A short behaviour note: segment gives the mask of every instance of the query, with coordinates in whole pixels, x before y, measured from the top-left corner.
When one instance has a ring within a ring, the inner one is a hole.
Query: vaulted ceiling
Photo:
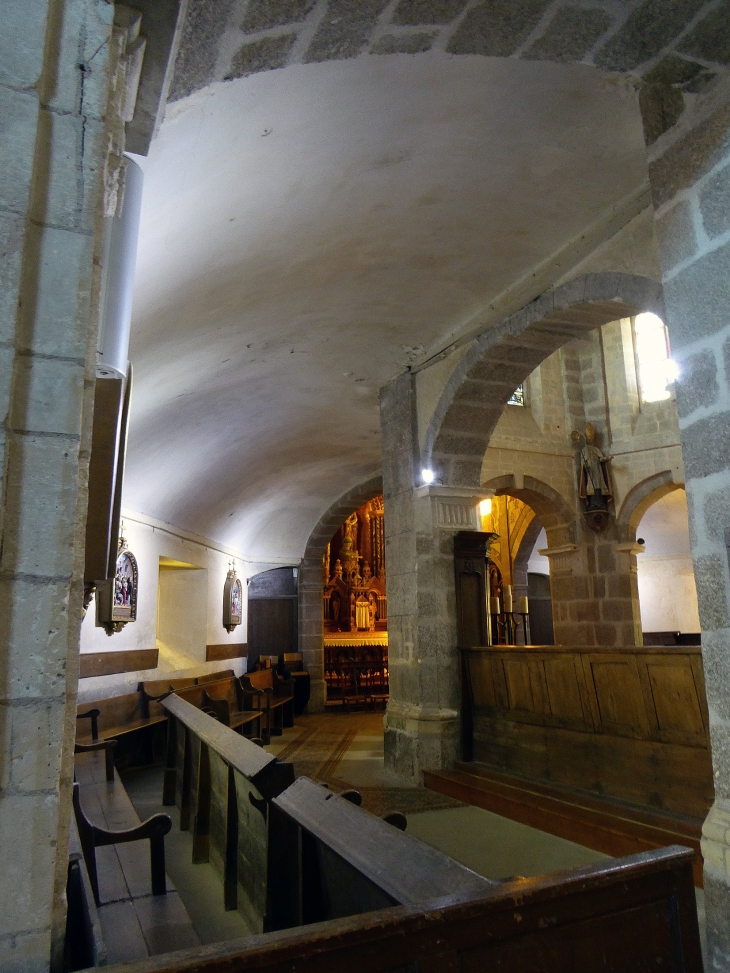
[[[387,381],[468,331],[497,297],[617,210],[639,197],[646,180],[646,158],[636,91],[622,77],[581,65],[451,54],[437,51],[306,63],[208,84],[173,103],[143,165],[145,184],[130,354],[136,373],[124,506],[232,546],[254,560],[296,560],[320,514],[340,495],[380,467],[378,391]],[[555,263],[556,278],[569,268]]]

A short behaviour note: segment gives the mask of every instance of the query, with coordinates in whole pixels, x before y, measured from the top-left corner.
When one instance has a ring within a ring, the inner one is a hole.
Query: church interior
[[[730,0],[25,0],[0,6],[0,415],[0,889],[0,971],[67,973],[102,966],[130,973],[216,973],[224,968],[277,973],[430,973],[437,970],[728,971],[730,959]]]

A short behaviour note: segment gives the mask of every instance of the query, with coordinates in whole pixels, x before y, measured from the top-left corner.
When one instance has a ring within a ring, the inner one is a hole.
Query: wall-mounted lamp
[[[481,517],[490,516],[492,512],[492,498],[488,498],[481,501],[479,505],[479,509]]]
[[[432,469],[422,469],[421,474],[422,479],[423,483],[428,485],[433,483],[435,479],[435,475]]]

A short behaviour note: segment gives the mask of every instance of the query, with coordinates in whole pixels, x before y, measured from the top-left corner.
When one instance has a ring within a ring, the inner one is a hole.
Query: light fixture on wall
[[[492,498],[486,498],[480,502],[479,507],[480,515],[483,517],[490,516],[492,512]]]
[[[421,472],[421,477],[424,484],[429,485],[435,482],[435,474],[432,469],[424,468]]]

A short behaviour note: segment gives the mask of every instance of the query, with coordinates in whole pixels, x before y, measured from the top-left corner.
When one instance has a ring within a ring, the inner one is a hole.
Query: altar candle
[[[519,599],[519,612],[522,614],[528,614],[529,611],[528,606],[528,596],[521,596]]]
[[[490,610],[491,614],[499,615],[500,611],[499,596],[492,596],[490,599]]]
[[[512,613],[513,609],[513,602],[512,589],[511,585],[505,585],[503,589],[503,597],[504,609],[505,613]]]

